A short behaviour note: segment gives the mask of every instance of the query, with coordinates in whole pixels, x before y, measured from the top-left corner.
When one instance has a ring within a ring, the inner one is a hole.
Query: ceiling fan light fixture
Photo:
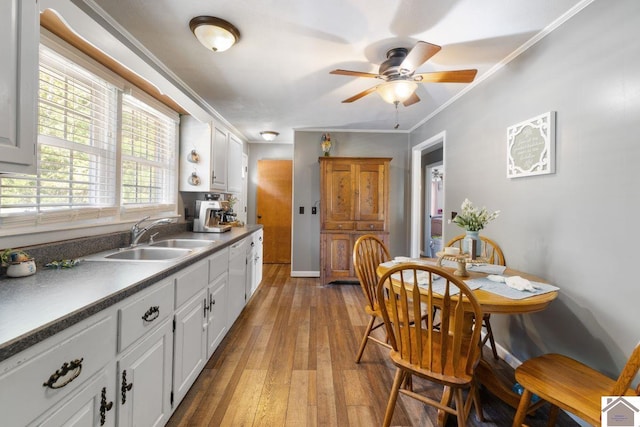
[[[227,50],[239,40],[240,34],[237,28],[230,23],[222,19],[209,16],[199,16],[192,19],[189,24],[191,30],[195,36],[206,48],[215,52],[221,52]]]
[[[279,134],[278,132],[272,131],[264,131],[260,132],[260,134],[265,141],[273,141]]]
[[[407,100],[417,90],[418,84],[412,81],[406,80],[396,80],[381,84],[376,87],[376,90],[384,101],[391,104],[401,103]]]

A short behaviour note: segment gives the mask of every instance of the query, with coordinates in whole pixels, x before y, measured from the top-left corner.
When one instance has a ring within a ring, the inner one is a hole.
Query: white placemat
[[[477,272],[488,274],[503,274],[507,267],[501,265],[478,263],[479,264],[467,263],[466,268],[468,271]],[[457,268],[457,262],[445,259],[442,262],[442,266],[453,268]]]
[[[432,286],[433,292],[443,296],[445,292],[446,281],[441,279],[441,277],[436,274],[432,274],[433,278]],[[418,286],[425,289],[428,289],[428,277],[429,273],[425,272],[421,272],[417,274]],[[403,274],[405,283],[412,284],[414,283],[414,275],[412,271],[404,271]],[[456,295],[459,293],[459,289],[455,285],[451,285],[449,292],[450,295]],[[472,290],[480,288],[481,284],[466,284]],[[400,280],[400,273],[394,273],[391,277],[396,280]]]
[[[476,287],[472,289],[482,288],[480,289],[511,299],[523,299],[547,293],[558,290],[559,288],[550,284],[531,281],[532,284],[540,288],[532,292],[530,291],[520,291],[512,288],[501,282],[497,282],[484,278],[475,278],[464,281],[469,287],[474,286]]]

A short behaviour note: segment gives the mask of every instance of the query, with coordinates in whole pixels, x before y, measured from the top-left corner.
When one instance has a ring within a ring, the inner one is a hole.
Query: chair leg
[[[390,395],[387,406],[383,423],[383,427],[389,427],[392,419],[400,387],[406,375],[403,369],[397,368],[394,379]]]
[[[365,333],[360,345],[356,360],[356,363],[359,363],[363,354],[368,341],[369,334],[370,334],[373,328],[374,323],[376,319],[375,316],[371,316],[371,318],[366,329]]]
[[[479,390],[477,384],[473,383],[470,391],[471,395],[471,399],[473,404],[475,408],[477,420],[484,423],[485,419],[483,413]]]
[[[551,407],[549,413],[548,426],[551,427],[555,426],[559,412],[559,407],[551,404]]]
[[[461,388],[455,388],[454,393],[455,407],[458,427],[466,427],[466,420],[465,407],[463,395]]]
[[[532,396],[532,392],[525,388],[521,397],[512,425],[512,427],[521,427],[525,419],[528,408],[529,408],[530,402]]]
[[[483,317],[483,322],[485,327],[487,331],[487,335],[493,354],[495,360],[498,360],[499,358],[497,351],[495,342],[490,322],[490,314],[485,314]],[[483,343],[483,345],[486,341],[486,336],[483,342]]]

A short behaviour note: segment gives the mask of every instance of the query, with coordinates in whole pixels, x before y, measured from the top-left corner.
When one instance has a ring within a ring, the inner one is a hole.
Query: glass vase
[[[481,240],[479,236],[479,231],[471,231],[467,230],[465,237],[463,241],[462,249],[463,253],[470,253],[470,247],[469,243],[470,243],[469,239],[475,240],[476,252],[476,257],[481,256]]]

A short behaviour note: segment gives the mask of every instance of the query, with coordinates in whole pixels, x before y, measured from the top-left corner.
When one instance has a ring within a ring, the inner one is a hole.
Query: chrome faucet
[[[136,223],[132,226],[131,231],[131,242],[130,247],[136,247],[138,244],[140,239],[144,233],[153,228],[157,226],[165,224],[169,224],[175,222],[172,218],[165,218],[159,219],[151,223],[147,226],[141,229],[140,224],[151,217],[147,216]]]

